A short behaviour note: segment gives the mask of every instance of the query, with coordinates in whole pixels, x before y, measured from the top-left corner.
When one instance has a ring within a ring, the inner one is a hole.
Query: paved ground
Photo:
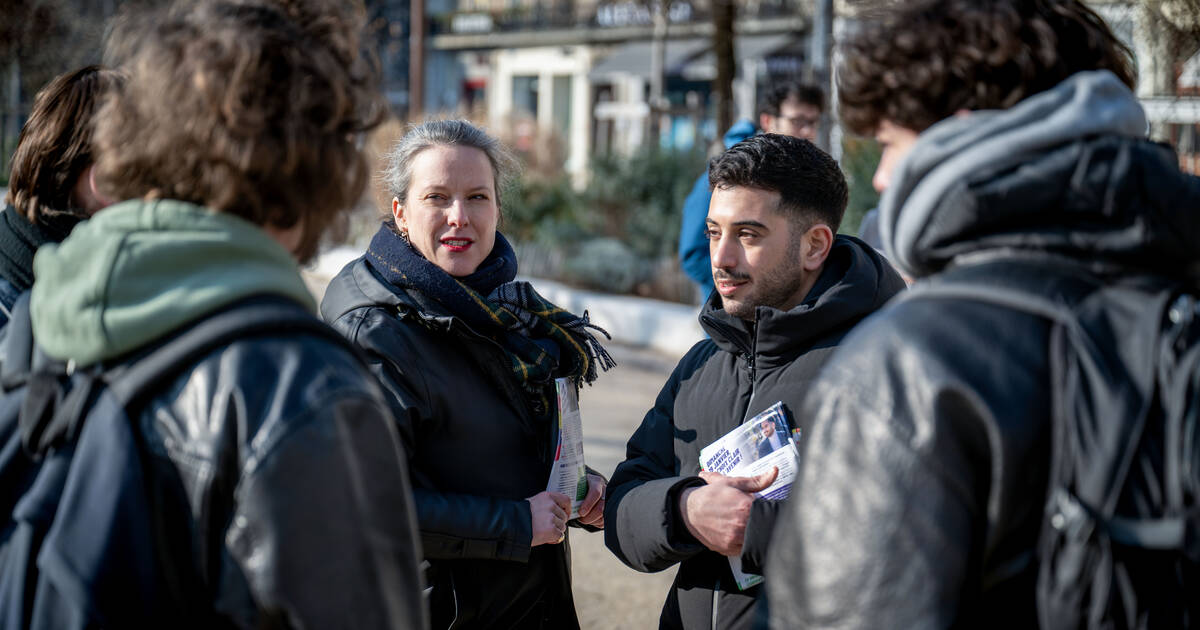
[[[581,393],[580,404],[585,436],[585,457],[589,465],[608,476],[624,457],[625,444],[649,408],[675,365],[677,358],[646,350],[610,344],[609,348],[619,365]],[[571,535],[573,575],[576,604],[583,630],[603,630],[656,628],[659,612],[675,573],[674,569],[655,574],[642,574],[626,567],[604,547],[602,533],[587,533],[573,528]]]

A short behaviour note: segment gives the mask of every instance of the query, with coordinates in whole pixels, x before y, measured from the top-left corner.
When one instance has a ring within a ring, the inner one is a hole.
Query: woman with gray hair
[[[331,283],[321,306],[322,317],[364,350],[387,391],[409,458],[431,597],[432,627],[577,628],[565,542],[571,499],[547,490],[558,437],[556,379],[567,378],[574,388],[597,377],[597,366],[607,369],[613,362],[588,329],[596,327],[542,299],[527,283],[514,281],[518,269],[513,249],[497,228],[500,218],[500,186],[513,169],[513,159],[499,142],[466,121],[434,121],[411,127],[390,154],[384,176],[392,196],[390,213],[363,256],[347,265]],[[603,528],[604,477],[589,472],[587,495],[573,524],[593,530]]]

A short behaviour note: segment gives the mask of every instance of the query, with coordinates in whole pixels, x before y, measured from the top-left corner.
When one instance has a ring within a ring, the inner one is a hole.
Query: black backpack
[[[313,335],[326,338],[358,356],[341,336],[296,304],[278,297],[251,298],[208,316],[122,360],[81,370],[45,357],[32,341],[27,293],[18,300],[0,346],[0,509],[7,516],[0,524],[0,629],[115,627],[214,627],[208,600],[189,565],[176,565],[176,559],[191,552],[186,546],[167,543],[167,521],[180,505],[164,506],[160,481],[151,469],[140,432],[133,425],[138,407],[209,353],[236,340],[256,335]]]
[[[1050,472],[1038,552],[1037,608],[1041,627],[1051,629],[1102,628],[1183,628],[1200,622],[1200,307],[1193,289],[1159,276],[1135,276],[1106,281],[1071,265],[1021,271],[1014,265],[1009,279],[985,286],[935,279],[908,295],[978,301],[1031,314],[1052,321],[1049,348],[1053,410]],[[1013,278],[1039,278],[1037,294]]]

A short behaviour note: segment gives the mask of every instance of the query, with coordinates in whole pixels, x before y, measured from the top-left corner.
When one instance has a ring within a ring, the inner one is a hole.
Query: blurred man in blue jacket
[[[760,108],[758,127],[749,119],[738,120],[723,136],[725,150],[761,131],[765,133],[777,133],[814,141],[819,121],[824,108],[824,91],[819,87],[792,81],[778,83],[767,94]],[[679,244],[679,257],[684,272],[699,285],[701,302],[707,298],[714,288],[705,223],[711,196],[707,173],[703,173],[696,181],[684,203]]]

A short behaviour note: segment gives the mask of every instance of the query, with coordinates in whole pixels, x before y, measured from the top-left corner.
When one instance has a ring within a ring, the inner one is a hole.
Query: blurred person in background
[[[96,117],[94,179],[101,196],[121,200],[75,228],[61,244],[44,246],[37,252],[30,309],[35,340],[49,356],[84,369],[152,351],[226,309],[267,302],[313,320],[315,305],[296,267],[311,256],[324,227],[359,199],[369,175],[357,138],[380,119],[379,87],[358,45],[364,9],[344,2],[181,2],[124,24],[114,36],[125,56],[126,85],[108,98]],[[146,602],[177,613],[181,626],[426,628],[415,524],[405,456],[383,395],[369,370],[332,335],[259,334],[236,339],[211,352],[128,410],[145,453],[147,489],[161,513],[154,544],[165,551],[180,602]]]
[[[1068,526],[1093,508],[1077,508],[1068,520],[1050,499],[1051,457],[1066,447],[1054,422],[1088,408],[1086,399],[1066,397],[1057,363],[1073,347],[1053,344],[1053,321],[1020,308],[955,296],[924,297],[918,287],[910,297],[888,306],[849,336],[805,398],[800,477],[776,529],[767,581],[773,628],[975,627],[979,628],[1074,627],[1045,614],[1107,615],[1132,602],[1153,613],[1102,627],[1181,627],[1197,619],[1197,557],[1169,547],[1140,556],[1146,571],[1104,578],[1110,596],[1088,600],[1091,576],[1087,571],[1062,586],[1082,594],[1071,608],[1041,608],[1044,589],[1079,558],[1054,566],[1043,541],[1076,535],[1119,554],[1104,522]],[[1131,56],[1092,8],[1073,0],[927,0],[885,9],[845,42],[838,77],[841,119],[855,132],[875,135],[883,150],[874,185],[883,192],[878,218],[888,258],[932,292],[945,285],[1035,295],[1063,306],[1075,303],[1078,284],[1088,287],[1086,296],[1135,276],[1147,286],[1195,286],[1194,272],[1200,262],[1200,182],[1180,170],[1171,148],[1146,140],[1147,119],[1135,95]],[[1181,465],[1190,478],[1174,479],[1138,499],[1152,501],[1174,486],[1195,515],[1197,462],[1194,437]],[[1116,334],[1099,352],[1124,353],[1132,335],[1116,310],[1096,313]],[[1128,378],[1116,388],[1094,391],[1108,402],[1090,409],[1103,411],[1134,395]],[[1084,370],[1073,378],[1088,379],[1106,370]],[[1153,473],[1139,461],[1129,475]],[[1151,343],[1126,356],[1158,351]],[[1195,398],[1188,402],[1195,436]],[[1159,316],[1140,323],[1157,327]]]
[[[0,216],[0,327],[4,324],[18,296],[33,285],[33,255],[42,244],[62,241],[77,224],[112,202],[96,191],[93,175],[94,150],[92,140],[94,114],[107,94],[120,88],[124,78],[118,72],[92,65],[56,77],[36,95],[30,116],[22,128],[12,160],[6,206]]]
[[[593,381],[612,361],[588,329],[589,321],[546,302],[528,283],[514,280],[518,271],[515,252],[500,231],[502,186],[516,165],[503,144],[464,120],[444,120],[414,125],[389,154],[384,180],[392,199],[388,217],[372,240],[364,256],[350,263],[333,279],[321,304],[322,316],[365,352],[388,396],[410,462],[419,525],[427,571],[433,627],[577,629],[567,534],[568,523],[594,530],[604,527],[605,479],[597,473],[587,474],[588,488],[577,519],[570,519],[571,498],[547,490],[558,440],[558,402],[555,380],[564,377],[572,388]]]
[[[698,318],[708,336],[683,357],[627,445],[627,458],[614,470],[607,503],[605,543],[616,556],[636,571],[655,572],[680,564],[660,616],[660,628],[751,628],[761,584],[741,590],[731,574],[730,558],[738,558],[745,573],[760,574],[768,556],[776,553],[768,544],[782,502],[753,496],[773,483],[773,474],[733,478],[700,471],[700,450],[780,401],[793,420],[809,384],[848,331],[905,286],[880,254],[854,237],[835,235],[848,201],[847,183],[836,162],[809,141],[777,134],[761,134],[743,141],[709,162],[712,203],[706,221],[716,288]]]
[[[747,119],[739,120],[723,136],[725,150],[757,133],[774,133],[792,136],[815,142],[820,119],[825,107],[825,95],[821,87],[789,80],[778,83],[771,87],[760,106],[758,125]],[[699,176],[684,202],[679,243],[679,258],[684,272],[698,285],[701,303],[706,302],[714,287],[705,220],[712,195],[707,172]]]

